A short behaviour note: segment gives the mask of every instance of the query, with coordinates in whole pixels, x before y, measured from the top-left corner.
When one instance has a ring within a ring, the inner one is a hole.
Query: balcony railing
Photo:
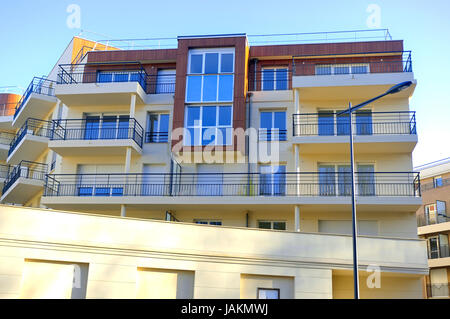
[[[350,173],[330,173],[304,172],[302,173],[276,173],[272,174],[250,173],[190,173],[168,174],[148,174],[144,173],[136,174],[48,174],[44,196],[314,196],[333,197],[350,196],[351,192]],[[420,182],[418,173],[410,172],[378,172],[374,173],[356,173],[356,188],[357,196],[369,197],[378,196],[389,196],[416,197],[420,196]]]
[[[271,129],[259,128],[258,133],[259,141],[286,141],[287,139],[287,130],[285,129]]]
[[[145,143],[167,143],[168,141],[168,132],[146,132],[145,139]]]
[[[0,104],[0,116],[13,116],[15,112],[15,108],[17,104],[18,103],[4,103]]]
[[[105,116],[101,118],[74,119],[52,120],[52,127],[53,133],[51,136],[51,140],[117,140],[132,139],[142,148],[144,130],[140,124],[134,118],[110,116]]]
[[[448,216],[443,213],[438,213],[437,212],[435,216],[428,216],[422,213],[422,214],[417,215],[417,223],[418,227],[426,226],[431,225],[443,223],[450,222],[450,216]],[[423,193],[423,188],[422,191]]]
[[[47,173],[47,166],[46,164],[27,161],[22,161],[17,165],[11,169],[4,183],[2,194],[3,194],[21,177],[36,180],[40,180],[44,181]]]
[[[448,283],[441,283],[427,284],[427,297],[450,297],[450,283],[446,282]]]
[[[144,91],[146,90],[147,73],[139,62],[124,62],[119,64],[115,63],[99,63],[69,64],[59,64],[60,69],[57,78],[57,83],[62,84],[96,83],[127,82],[138,82]]]
[[[422,191],[428,191],[433,189],[437,189],[450,185],[450,178],[447,178],[442,180],[442,186],[437,186],[433,183],[427,183],[422,186]]]
[[[9,165],[1,164],[0,165],[0,179],[5,179],[7,178],[9,173],[10,167]]]
[[[414,111],[388,112],[375,112],[359,111],[352,117],[353,131],[355,135],[411,135],[416,134],[416,120]],[[349,118],[348,114],[338,116],[333,112],[323,112],[319,113],[315,113],[293,114],[293,136],[328,136],[349,135]]]
[[[299,56],[293,57],[293,76],[309,76],[332,75],[358,74],[383,73],[412,72],[412,66],[411,51],[398,51],[396,52],[368,52],[333,55],[329,55]]]
[[[151,94],[171,94],[175,93],[175,84],[176,79],[175,75],[168,74],[164,74],[162,75],[147,75],[146,80],[147,84],[147,89],[146,93]]]
[[[0,144],[5,145],[10,145],[14,138],[15,138],[15,134],[13,133],[0,131]]]
[[[48,79],[38,77],[34,77],[22,97],[17,104],[15,109],[14,118],[16,117],[25,104],[31,94],[33,93],[50,96],[55,96],[55,86],[56,82]]]
[[[428,249],[428,259],[430,259],[445,258],[450,257],[450,253],[448,244],[440,245],[440,243],[438,240],[439,248],[438,250],[432,250]]]
[[[8,152],[8,157],[14,151],[19,143],[23,140],[26,135],[30,135],[39,136],[50,138],[52,134],[52,121],[46,121],[37,119],[29,118],[25,122],[19,130],[10,144],[10,148]]]

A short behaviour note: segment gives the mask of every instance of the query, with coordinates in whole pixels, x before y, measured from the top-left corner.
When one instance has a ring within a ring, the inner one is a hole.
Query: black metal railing
[[[248,91],[269,91],[292,90],[292,71],[288,69],[278,69],[276,68],[274,69],[258,71],[249,71],[248,80]]]
[[[15,108],[17,104],[18,103],[0,103],[0,116],[13,116],[15,113]]]
[[[260,128],[258,131],[258,135],[259,141],[286,141],[287,139],[287,130],[285,129],[270,129]]]
[[[168,141],[168,137],[169,133],[167,132],[146,132],[145,139],[145,143],[167,143]]]
[[[81,119],[72,119],[52,120],[52,131],[51,140],[115,140],[132,139],[142,148],[144,130],[143,128],[136,119],[127,117],[105,116],[101,118],[100,117]]]
[[[304,172],[302,173],[276,173],[272,174],[252,173],[205,173],[153,174],[147,173],[125,174],[48,174],[44,196],[319,196],[330,197],[351,196],[350,173],[330,173]],[[375,173],[356,173],[356,190],[357,196],[397,196],[416,197],[420,196],[420,181],[416,172],[377,172]]]
[[[354,113],[352,120],[354,135],[376,135],[401,134],[408,135],[417,134],[415,112],[411,111],[387,112],[373,112],[362,111]],[[349,118],[348,114],[338,116],[335,112],[322,112],[316,113],[293,114],[293,136],[328,136],[349,135]]]
[[[382,73],[412,72],[412,64],[411,51],[395,51],[391,52],[367,52],[332,55],[297,56],[293,57],[293,76],[309,76],[332,75],[357,74]]]
[[[430,251],[429,247],[428,250],[428,259],[430,259],[445,258],[450,257],[450,253],[448,244],[444,245],[441,245],[440,241],[438,241],[439,249],[440,250],[434,250]]]
[[[4,194],[20,177],[30,179],[46,181],[45,180],[47,172],[47,164],[40,163],[22,160],[19,164],[10,169],[9,173],[4,183],[2,194]]]
[[[32,93],[51,96],[55,96],[55,86],[56,82],[45,78],[34,77],[20,100],[19,101],[16,106],[14,114],[15,119],[29,98]]]
[[[0,144],[5,145],[10,145],[13,140],[16,134],[9,132],[0,131]]]
[[[6,164],[0,164],[0,179],[5,179],[7,178],[9,174],[10,166]]]
[[[417,215],[417,223],[418,227],[419,227],[436,224],[448,222],[450,222],[450,216],[448,216],[444,213],[438,213],[437,212],[435,216],[428,216],[422,213]]]
[[[422,189],[423,192],[428,191],[433,189],[437,189],[450,185],[450,178],[447,178],[442,180],[442,185],[440,186],[435,185],[433,182],[429,183],[423,184]]]
[[[93,63],[71,64],[59,64],[59,72],[57,76],[57,83],[62,84],[96,83],[127,82],[138,82],[144,91],[146,91],[147,78],[147,74],[145,70],[139,62],[131,62],[113,63],[107,62],[109,63]]]
[[[450,283],[446,282],[447,283],[438,283],[428,284],[426,285],[427,291],[427,296],[428,298],[435,297],[450,297]]]
[[[159,75],[147,75],[146,80],[147,84],[147,89],[146,93],[151,94],[171,94],[175,93],[175,87],[176,79],[175,75],[167,74],[161,74]]]
[[[13,140],[11,141],[10,146],[8,153],[8,156],[13,152],[26,135],[32,135],[45,137],[50,138],[52,135],[52,122],[33,118],[28,118],[16,134]]]

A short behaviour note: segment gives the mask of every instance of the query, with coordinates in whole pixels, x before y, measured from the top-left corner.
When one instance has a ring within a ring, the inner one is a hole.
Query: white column
[[[135,116],[135,111],[136,99],[136,95],[134,94],[131,95],[130,108],[130,113],[129,111],[130,118],[134,118]]]
[[[131,160],[131,147],[127,147],[126,151],[125,164],[124,169],[124,173],[127,174],[130,172]]]
[[[300,207],[301,206],[297,205],[295,207],[295,230],[296,232],[300,232]]]
[[[299,95],[299,94],[297,89],[294,89],[294,97],[295,107],[295,111],[297,114],[300,113]]]
[[[131,147],[127,147],[126,152],[124,169],[124,173],[127,174],[130,172],[131,160]],[[121,207],[121,216],[124,217],[126,216],[126,205],[122,204]],[[128,177],[127,175],[124,179],[124,183],[127,184],[128,182]]]

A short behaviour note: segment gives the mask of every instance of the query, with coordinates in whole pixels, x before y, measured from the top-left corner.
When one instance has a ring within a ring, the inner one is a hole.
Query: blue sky
[[[66,10],[69,5],[75,4],[80,7],[81,29],[98,33],[114,39],[124,38],[174,37],[178,35],[236,33],[261,34],[368,29],[367,20],[371,13],[366,11],[370,4],[376,4],[380,9],[380,27],[389,29],[393,39],[404,39],[405,50],[412,50],[413,68],[418,84],[410,106],[417,112],[419,143],[413,154],[414,165],[421,164],[450,156],[450,80],[448,76],[450,69],[450,43],[449,39],[450,27],[450,2],[445,0],[433,1],[412,0],[380,1],[375,0],[307,1],[247,1],[239,0],[215,1],[211,0],[169,1],[139,1],[135,0],[119,1],[78,1],[74,0],[36,1],[15,0],[2,2],[0,13],[0,40],[2,44],[0,52],[0,87],[12,85],[26,87],[33,76],[47,75],[73,35],[79,34],[80,29],[67,27],[66,20],[70,14]]]

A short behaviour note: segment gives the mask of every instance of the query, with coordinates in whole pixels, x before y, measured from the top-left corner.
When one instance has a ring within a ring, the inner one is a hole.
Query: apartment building
[[[65,278],[64,285],[55,284],[56,296],[97,298],[175,297],[182,298],[352,298],[351,195],[349,148],[349,125],[353,126],[355,150],[361,298],[420,298],[424,296],[423,277],[428,274],[425,241],[418,238],[415,211],[422,205],[419,174],[413,171],[411,154],[417,142],[415,113],[410,110],[409,101],[416,84],[412,68],[411,51],[405,51],[401,40],[358,41],[329,43],[250,45],[246,34],[179,36],[175,48],[127,50],[90,45],[70,45],[46,78],[34,79],[16,106],[10,129],[16,130],[5,162],[9,166],[1,198],[2,203],[25,206],[2,206],[0,228],[10,246],[2,252],[12,288],[1,293],[10,297],[46,296],[57,273]],[[341,110],[374,97],[403,81],[414,82],[409,88],[372,103],[352,116],[336,114]],[[82,289],[76,291],[70,284],[74,270],[80,276]],[[368,282],[379,274],[381,284],[373,286]]]
[[[430,270],[429,276],[426,276],[427,298],[449,298],[450,268],[449,242],[450,230],[450,218],[448,212],[448,208],[450,204],[450,158],[440,160],[414,168],[421,173],[423,205],[417,210],[418,230],[419,236],[427,240],[428,258],[428,262]]]

